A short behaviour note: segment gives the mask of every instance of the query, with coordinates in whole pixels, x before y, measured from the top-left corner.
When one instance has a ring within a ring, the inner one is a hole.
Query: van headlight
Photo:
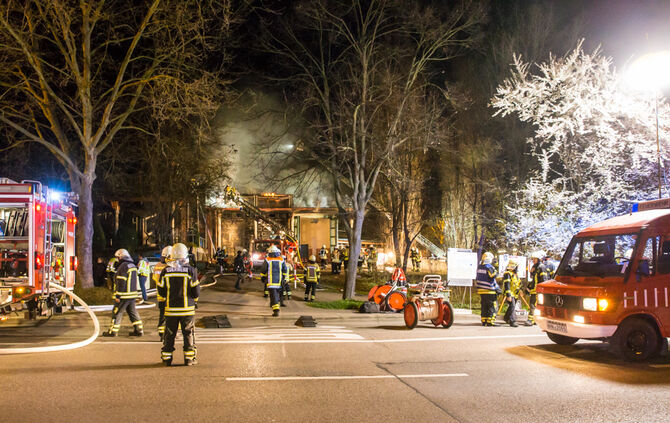
[[[543,305],[544,303],[544,295],[542,293],[538,293],[537,298],[537,300],[538,304]]]
[[[598,302],[596,298],[593,298],[587,297],[582,299],[582,307],[584,310],[591,311],[597,311],[598,307]]]

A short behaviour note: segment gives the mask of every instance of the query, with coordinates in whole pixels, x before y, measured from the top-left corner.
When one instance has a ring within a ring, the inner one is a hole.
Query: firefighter
[[[243,252],[243,260],[245,272],[250,280],[252,277],[252,264],[251,259],[247,250],[243,248],[242,254]]]
[[[535,325],[534,312],[537,300],[536,289],[538,284],[548,280],[548,272],[541,260],[543,259],[544,253],[540,251],[536,251],[531,254],[531,258],[533,262],[533,265],[530,272],[530,280],[527,285],[525,291],[529,296],[529,305],[530,307],[527,325]]]
[[[328,250],[326,249],[326,245],[322,245],[322,247],[319,252],[319,257],[321,262],[321,266],[322,266],[325,268],[327,265],[327,258]]]
[[[226,260],[228,256],[226,251],[226,247],[221,248],[217,249],[215,256],[215,258],[219,268],[219,274],[223,274],[226,269],[227,265]]]
[[[280,307],[286,307],[286,304],[284,302],[285,296],[287,301],[290,301],[292,293],[291,291],[290,284],[292,277],[294,273],[294,267],[292,259],[287,260],[287,257],[283,256],[287,267],[287,276],[282,282],[282,286],[280,292]]]
[[[152,278],[156,287],[157,287],[160,281],[160,276],[163,269],[167,267],[167,263],[172,251],[172,246],[165,246],[161,252],[160,262],[154,266]],[[159,311],[158,329],[158,333],[161,341],[163,341],[165,330],[165,312],[166,298],[157,294],[158,307]]]
[[[168,265],[161,272],[157,290],[160,297],[166,299],[165,308],[165,333],[161,355],[161,359],[166,366],[172,365],[175,338],[180,325],[183,338],[184,365],[188,366],[196,364],[196,349],[194,336],[195,316],[195,310],[200,293],[200,288],[196,269],[189,265],[188,250],[184,244],[178,243],[173,245]]]
[[[504,316],[504,321],[512,327],[516,327],[518,326],[515,321],[515,317],[514,312],[520,287],[520,281],[517,274],[518,266],[514,260],[510,260],[507,265],[506,271],[503,274],[502,280],[503,282],[503,290],[505,297],[505,301],[509,303],[507,310]]]
[[[543,257],[542,262],[547,272],[547,279],[549,279],[553,278],[556,270],[555,266],[550,255],[548,254]]]
[[[419,252],[418,248],[415,247],[411,249],[410,256],[412,263],[413,267],[413,271],[418,272],[420,271],[421,257],[420,252]]]
[[[280,293],[283,281],[288,278],[288,269],[285,262],[281,256],[281,252],[276,245],[272,245],[269,250],[261,269],[261,280],[264,284],[266,290],[270,297],[271,307],[273,311],[273,317],[278,317],[280,309]]]
[[[113,313],[109,330],[102,335],[105,336],[117,336],[120,329],[124,311],[127,311],[129,317],[132,323],[134,330],[129,335],[138,337],[143,335],[143,325],[139,315],[136,309],[136,300],[138,296],[138,282],[137,269],[128,251],[124,249],[120,249],[116,251],[115,256],[118,260],[118,264],[114,280],[115,291],[114,296],[115,303],[113,309]]]
[[[495,303],[497,295],[503,293],[496,281],[497,271],[492,265],[493,258],[493,254],[489,252],[485,252],[482,257],[482,261],[477,270],[476,282],[477,292],[480,296],[481,300],[481,320],[482,326],[496,326],[495,321],[496,314]]]
[[[378,254],[374,246],[371,246],[369,252],[367,259],[368,272],[376,272],[377,270],[377,266]]]
[[[141,290],[142,300],[138,303],[141,304],[147,302],[147,291],[146,286],[147,280],[150,275],[151,271],[148,261],[141,255],[138,256],[139,260],[137,265],[138,271],[138,275],[139,283]]]
[[[106,269],[108,285],[109,289],[114,290],[114,276],[116,272],[116,269],[118,265],[118,259],[115,257],[113,257],[108,261]]]
[[[339,274],[341,265],[340,252],[339,248],[335,247],[333,251],[331,260],[332,272],[334,274]]]
[[[305,270],[305,279],[304,279],[306,287],[305,294],[305,302],[313,302],[315,299],[316,287],[320,280],[320,268],[316,261],[316,257],[313,255],[311,255]]]
[[[245,269],[244,258],[242,255],[242,251],[240,249],[235,257],[233,267],[234,267],[234,271],[237,275],[237,278],[235,286],[235,290],[241,290],[240,283],[244,282]]]

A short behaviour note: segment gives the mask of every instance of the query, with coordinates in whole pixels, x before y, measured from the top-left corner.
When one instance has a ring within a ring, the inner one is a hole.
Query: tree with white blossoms
[[[511,75],[499,86],[491,104],[496,110],[494,116],[516,115],[521,121],[532,124],[536,134],[527,140],[531,148],[530,160],[537,161],[536,170],[510,196],[508,209],[510,217],[507,229],[510,242],[557,251],[564,249],[574,233],[596,222],[627,212],[633,202],[654,198],[657,187],[656,123],[654,109],[654,97],[648,93],[635,92],[623,84],[612,63],[612,59],[603,55],[598,48],[591,54],[584,53],[581,41],[574,50],[563,57],[550,56],[547,62],[536,64],[525,63],[520,56],[515,56]],[[661,151],[667,151],[667,126],[670,121],[670,109],[662,100],[659,104]]]

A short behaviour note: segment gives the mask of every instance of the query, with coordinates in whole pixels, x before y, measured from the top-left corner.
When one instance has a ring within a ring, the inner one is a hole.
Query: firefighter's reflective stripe
[[[165,308],[164,316],[186,316],[195,314],[195,307],[200,289],[196,271],[188,265],[183,267],[167,267],[162,271],[159,285],[157,287],[157,292],[159,297],[164,298]]]
[[[138,297],[137,286],[137,269],[132,264],[124,266],[119,266],[118,274],[115,277],[115,297],[122,299],[130,299]],[[128,276],[121,276],[124,274]]]
[[[497,273],[494,267],[490,264],[479,264],[477,271],[476,280],[477,294],[488,294],[495,293],[499,288],[499,287],[495,279]]]
[[[504,294],[512,296],[516,296],[519,290],[520,285],[520,281],[516,273],[512,271],[505,271],[503,275],[503,286]]]
[[[267,278],[267,287],[272,288],[279,288],[283,280],[288,280],[288,269],[285,263],[281,257],[268,257],[266,259],[264,269],[260,276]]]
[[[318,265],[308,265],[306,269],[305,277],[305,281],[309,283],[314,283],[318,282],[319,275],[320,273],[320,269]]]

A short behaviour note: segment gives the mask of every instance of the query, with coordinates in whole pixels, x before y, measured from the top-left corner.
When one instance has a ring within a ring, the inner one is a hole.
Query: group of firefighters
[[[195,315],[200,289],[197,271],[189,262],[189,251],[184,244],[178,243],[162,249],[160,262],[154,266],[152,276],[157,288],[157,297],[159,313],[158,332],[163,344],[161,352],[162,362],[169,367],[172,363],[175,338],[180,325],[183,338],[184,363],[188,366],[196,363],[196,351],[194,335]],[[110,265],[114,271],[113,287],[114,302],[110,326],[107,332],[102,335],[106,337],[118,336],[124,311],[128,314],[133,327],[130,336],[144,336],[143,324],[136,307],[136,301],[139,295],[142,259],[137,267],[126,249],[118,249]]]
[[[531,268],[528,282],[523,287],[518,275],[518,263],[513,260],[509,261],[503,274],[500,279],[494,261],[494,254],[485,251],[477,270],[476,283],[477,292],[481,299],[481,326],[498,326],[495,322],[497,313],[502,307],[496,308],[496,302],[499,295],[503,295],[502,302],[508,302],[508,307],[503,319],[510,327],[518,327],[514,312],[517,307],[517,303],[522,300],[526,302],[529,308],[528,318],[523,324],[530,327],[535,324],[533,315],[537,301],[536,288],[538,284],[544,282],[553,276],[553,267],[549,262],[549,257],[541,251],[537,251],[530,254],[533,264]],[[502,284],[502,289],[499,284],[499,279]],[[528,295],[527,301],[524,294]]]

